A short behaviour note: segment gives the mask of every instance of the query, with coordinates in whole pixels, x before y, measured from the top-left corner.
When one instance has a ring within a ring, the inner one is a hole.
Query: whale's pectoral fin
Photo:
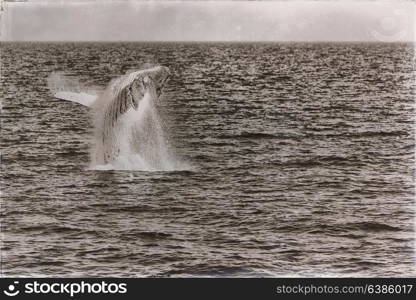
[[[62,91],[54,94],[54,97],[60,99],[64,100],[78,103],[88,107],[91,107],[97,98],[97,95],[93,95],[85,93],[81,93],[69,92]]]

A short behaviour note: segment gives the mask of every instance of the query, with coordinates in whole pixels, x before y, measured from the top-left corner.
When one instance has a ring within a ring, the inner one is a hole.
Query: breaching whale
[[[113,103],[115,106],[127,104],[126,103],[131,104],[137,111],[138,103],[143,97],[146,91],[159,96],[163,88],[170,76],[169,68],[162,66],[157,66],[152,68],[131,72],[118,78],[110,83],[106,90],[102,95],[112,96]],[[55,97],[64,100],[75,102],[90,107],[95,103],[100,101],[98,96],[82,92],[78,93],[65,91],[59,91],[54,94]],[[113,95],[108,95],[109,93]],[[128,107],[128,105],[123,107]]]
[[[150,168],[158,169],[163,168],[163,158],[167,156],[167,148],[165,144],[165,139],[155,104],[161,95],[164,87],[170,76],[169,68],[162,66],[157,66],[152,68],[135,71],[122,76],[110,82],[105,90],[99,95],[61,91],[54,94],[56,98],[74,102],[90,107],[92,111],[95,130],[94,149],[92,156],[94,165],[101,165],[110,164],[124,154],[128,156],[138,156],[143,163]]]

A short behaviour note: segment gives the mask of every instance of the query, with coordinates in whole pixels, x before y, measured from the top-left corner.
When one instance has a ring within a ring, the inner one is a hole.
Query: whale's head
[[[131,105],[136,111],[139,107],[139,103],[147,93],[149,93],[159,98],[162,93],[163,88],[168,80],[170,76],[169,68],[162,66],[155,66],[155,67],[132,72],[122,76],[110,83],[109,88],[109,97],[104,97],[108,99],[108,110],[112,110],[110,113],[114,115],[110,118],[113,123],[117,120],[118,116],[126,112]]]
[[[145,75],[149,76],[153,83],[156,89],[156,92],[158,97],[161,95],[163,88],[169,79],[171,74],[169,68],[164,66],[157,66],[149,70],[148,73]]]

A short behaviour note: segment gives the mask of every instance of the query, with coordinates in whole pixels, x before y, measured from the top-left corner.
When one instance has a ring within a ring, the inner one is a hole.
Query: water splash
[[[91,169],[102,170],[107,170],[111,169],[120,170],[166,171],[170,171],[186,169],[188,166],[179,160],[173,150],[168,141],[167,134],[163,127],[159,112],[154,97],[150,93],[146,93],[140,102],[138,110],[131,109],[121,117],[108,134],[106,139],[102,139],[105,120],[103,117],[103,109],[97,108],[93,109],[93,116],[95,128],[91,163]],[[115,158],[107,163],[103,159],[108,151],[117,152],[110,155]]]
[[[81,83],[79,79],[71,76],[66,75],[64,72],[52,72],[47,79],[47,84],[49,89],[54,96],[57,93],[64,92],[83,93],[97,96],[100,92],[99,87],[92,87]]]

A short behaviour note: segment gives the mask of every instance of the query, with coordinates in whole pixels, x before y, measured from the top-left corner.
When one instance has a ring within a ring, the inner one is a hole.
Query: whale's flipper
[[[91,107],[97,98],[97,95],[88,94],[83,92],[79,93],[71,92],[61,91],[54,94],[54,97],[64,100],[78,103],[88,107]]]

